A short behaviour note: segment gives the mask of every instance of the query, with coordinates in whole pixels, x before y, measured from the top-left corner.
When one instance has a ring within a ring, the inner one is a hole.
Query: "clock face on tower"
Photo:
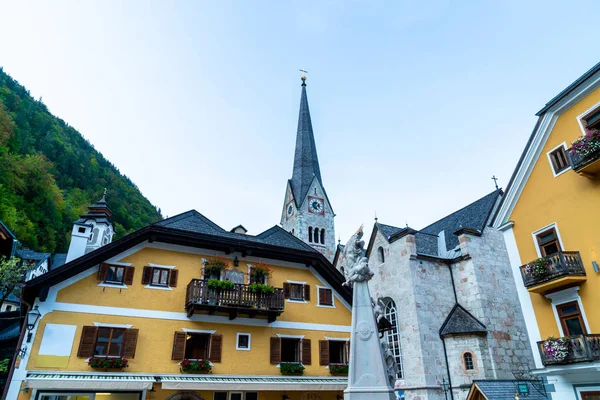
[[[309,196],[308,199],[308,208],[309,212],[316,214],[320,214],[323,215],[324,213],[324,203],[323,199]]]
[[[289,202],[286,208],[286,219],[288,219],[292,217],[294,213],[294,207],[292,203],[293,202]]]

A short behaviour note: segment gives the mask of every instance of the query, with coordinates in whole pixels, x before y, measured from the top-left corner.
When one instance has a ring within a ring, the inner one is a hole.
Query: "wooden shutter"
[[[271,337],[270,340],[270,363],[273,364],[279,364],[281,361],[281,339],[277,337]]]
[[[284,298],[287,299],[291,298],[290,297],[290,285],[288,282],[284,282],[283,285]]]
[[[142,281],[141,283],[144,284],[148,284],[151,282],[152,276],[152,267],[148,266],[144,266],[143,268]]]
[[[309,339],[303,339],[301,340],[302,352],[302,364],[307,365],[311,365],[311,359],[312,361],[311,354],[311,340]]]
[[[169,275],[169,286],[171,287],[175,287],[177,286],[178,274],[178,270],[174,269],[171,269]]]
[[[99,267],[98,273],[97,276],[97,280],[103,282],[107,279],[106,278],[108,270],[108,264],[104,263],[101,263]]]
[[[139,329],[128,329],[125,333],[123,348],[123,352],[122,356],[127,359],[131,359],[135,357],[135,353],[137,345],[138,335]]]
[[[185,351],[187,334],[184,332],[176,331],[174,335],[173,347],[172,354],[172,360],[183,360],[185,357]]]
[[[327,305],[333,306],[333,292],[331,289],[327,289],[326,291],[326,295]]]
[[[222,344],[222,335],[211,335],[210,346],[210,354],[209,358],[211,360],[209,361],[221,363]]]
[[[83,326],[77,357],[91,357],[94,355],[98,328],[95,326]]]
[[[305,301],[309,301],[310,299],[310,285],[304,285],[304,299]]]
[[[319,343],[319,361],[320,365],[328,365],[329,363],[329,342],[326,340],[320,340]]]
[[[133,279],[135,268],[130,266],[125,268],[124,277],[124,284],[127,285],[132,285],[133,283]]]

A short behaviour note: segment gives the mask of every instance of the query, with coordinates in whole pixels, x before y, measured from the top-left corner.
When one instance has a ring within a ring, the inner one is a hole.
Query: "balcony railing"
[[[538,342],[538,346],[540,353],[543,365],[560,365],[600,360],[600,334],[587,334],[583,335],[577,335],[566,337],[567,347],[567,353],[566,357],[556,357],[546,351],[544,344],[547,341],[542,341]]]
[[[574,171],[588,174],[595,175],[600,169],[600,151],[597,151],[591,154],[584,156],[577,154],[571,154],[570,148],[567,153],[571,166]]]
[[[195,310],[205,310],[212,314],[216,312],[224,312],[229,314],[230,319],[236,318],[238,313],[246,314],[252,317],[256,315],[266,315],[271,323],[283,312],[285,303],[283,289],[281,288],[274,288],[274,293],[270,294],[254,293],[250,290],[249,285],[237,284],[231,289],[216,289],[208,287],[208,281],[201,279],[194,279],[187,285],[187,290],[185,308],[189,316],[193,315]]]
[[[565,251],[563,252],[559,252],[545,258],[545,259],[549,260],[544,272],[536,273],[527,272],[528,263],[520,267],[521,272],[524,283],[527,288],[531,288],[545,283],[557,280],[563,277],[581,277],[586,275],[585,271],[579,252],[575,251]]]

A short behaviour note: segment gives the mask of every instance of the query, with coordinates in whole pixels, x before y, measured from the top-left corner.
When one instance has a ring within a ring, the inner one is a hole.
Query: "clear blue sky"
[[[168,1],[0,1],[0,66],[26,87],[54,113],[79,130],[102,153],[137,184],[144,194],[168,216],[194,208],[227,229],[241,223],[254,234],[279,223],[286,181],[291,176],[300,92],[299,67],[308,70],[308,94],[323,180],[337,215],[335,228],[344,241],[363,222],[370,228],[375,210],[381,223],[420,228],[494,190],[490,176],[497,175],[505,187],[535,122],[534,113],[571,82],[599,61],[597,23],[585,19],[600,13],[599,1],[528,1],[244,1],[231,2]]]

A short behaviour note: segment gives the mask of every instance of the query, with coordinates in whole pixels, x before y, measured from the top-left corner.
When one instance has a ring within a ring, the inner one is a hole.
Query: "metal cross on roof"
[[[494,174],[491,179],[494,181],[495,187],[497,191],[499,188],[497,182],[498,178],[494,177],[496,176]]]

